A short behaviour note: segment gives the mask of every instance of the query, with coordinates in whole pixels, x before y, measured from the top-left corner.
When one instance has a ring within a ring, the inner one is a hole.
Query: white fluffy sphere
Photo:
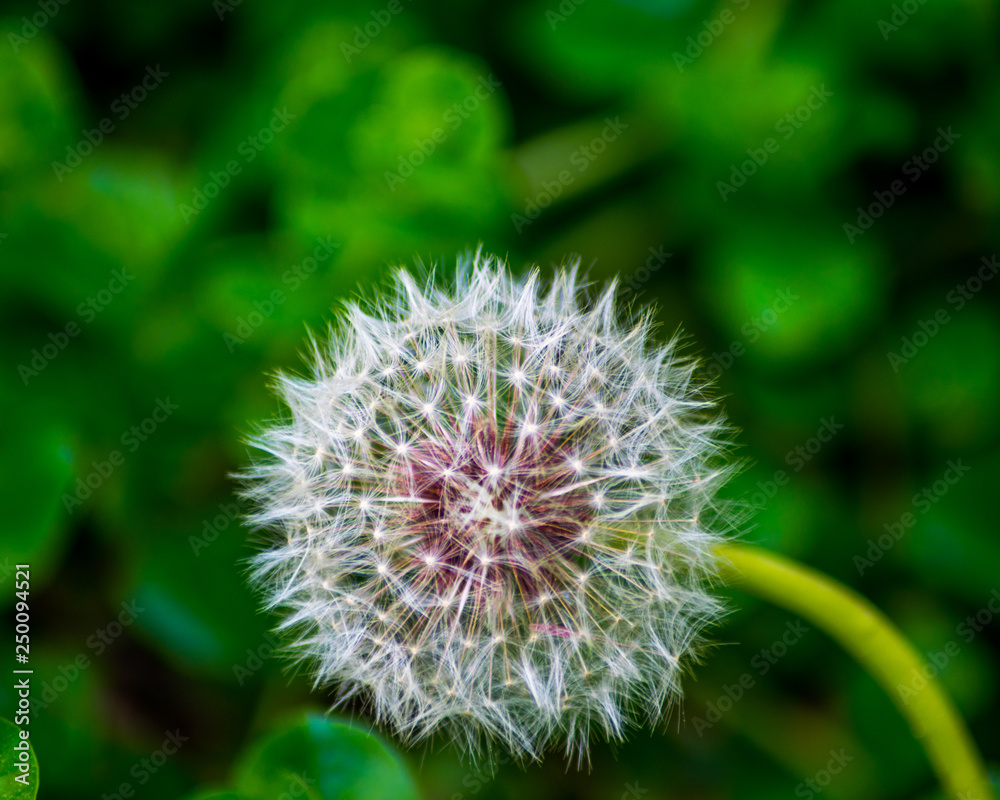
[[[653,345],[648,316],[622,323],[613,286],[587,303],[575,268],[558,271],[546,289],[536,272],[517,280],[496,258],[479,255],[459,262],[457,280],[445,290],[398,270],[396,295],[363,309],[353,303],[323,345],[316,344],[308,378],[280,377],[280,387],[291,417],[264,429],[254,442],[268,454],[247,475],[254,524],[276,532],[275,542],[256,557],[254,577],[265,590],[268,607],[283,610],[293,649],[313,668],[317,685],[336,684],[345,699],[359,693],[400,736],[415,740],[442,729],[470,749],[498,740],[520,757],[537,757],[552,740],[583,756],[594,732],[618,739],[638,715],[657,720],[680,691],[679,679],[706,624],[719,616],[720,604],[705,588],[715,569],[715,491],[731,470],[723,455],[728,431],[694,379],[695,363],[677,356],[675,343]]]

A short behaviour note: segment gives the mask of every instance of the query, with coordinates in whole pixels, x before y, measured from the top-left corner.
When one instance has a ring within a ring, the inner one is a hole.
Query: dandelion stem
[[[724,576],[751,593],[801,615],[823,629],[852,655],[890,695],[923,745],[933,767],[950,798],[972,800],[996,800],[997,795],[991,786],[986,770],[967,729],[950,699],[934,679],[925,680],[923,689],[912,689],[915,676],[920,676],[925,663],[919,654],[883,613],[857,593],[815,570],[755,547],[727,544],[717,548]]]

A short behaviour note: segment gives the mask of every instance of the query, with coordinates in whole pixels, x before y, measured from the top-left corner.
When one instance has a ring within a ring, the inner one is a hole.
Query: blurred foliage
[[[0,799],[5,800],[33,800],[37,794],[38,784],[31,776],[37,775],[38,765],[29,737],[25,737],[19,727],[7,720],[0,720]]]
[[[342,300],[374,294],[392,264],[420,261],[447,273],[457,253],[483,244],[519,269],[579,255],[596,283],[618,275],[635,303],[655,302],[665,334],[683,325],[717,383],[749,464],[727,494],[755,511],[744,537],[812,563],[867,594],[915,639],[961,708],[987,758],[1000,760],[1000,621],[982,611],[1000,589],[1000,547],[992,492],[999,473],[1000,328],[994,262],[1000,228],[1000,112],[997,7],[992,0],[809,3],[762,0],[528,0],[511,4],[204,0],[150,4],[10,1],[0,17],[0,250],[3,359],[0,498],[6,511],[0,604],[13,606],[13,564],[31,564],[32,724],[45,797],[275,797],[296,773],[320,782],[307,796],[465,798],[677,796],[752,798],[812,792],[807,783],[842,749],[855,760],[822,791],[827,797],[937,796],[926,760],[887,696],[821,634],[811,630],[773,659],[790,617],[732,591],[732,611],[688,683],[683,712],[671,724],[615,747],[595,742],[591,774],[568,771],[559,753],[526,771],[502,762],[495,776],[439,742],[396,756],[369,735],[362,706],[351,727],[302,712],[329,700],[284,660],[243,574],[256,537],[243,527],[230,475],[250,458],[244,441],[258,423],[280,412],[266,376],[299,366],[307,330],[322,330]],[[12,717],[17,698],[8,682],[0,688],[0,715]],[[969,467],[956,482],[944,477],[952,462]],[[754,684],[733,701],[744,675]]]
[[[290,790],[289,781],[298,782],[307,792],[323,798],[336,797],[346,800],[417,800],[416,786],[403,765],[376,737],[352,725],[332,723],[322,715],[311,713],[287,728],[272,735],[248,754],[236,777],[237,788],[245,797],[265,800]]]

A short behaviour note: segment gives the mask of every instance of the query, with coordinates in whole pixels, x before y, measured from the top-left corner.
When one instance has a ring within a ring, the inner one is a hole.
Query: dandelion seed
[[[498,260],[479,254],[460,263],[456,280],[448,289],[421,284],[404,269],[396,273],[397,292],[366,311],[352,306],[349,322],[315,348],[312,379],[282,378],[280,388],[291,410],[290,420],[267,428],[255,441],[269,456],[248,471],[246,493],[256,504],[252,522],[280,533],[272,547],[256,556],[254,576],[272,608],[282,609],[297,650],[321,683],[366,700],[377,718],[411,741],[442,731],[472,750],[495,738],[521,758],[536,758],[554,741],[583,758],[592,732],[619,739],[640,710],[655,722],[680,695],[680,676],[697,651],[703,628],[720,614],[720,604],[705,588],[715,571],[710,545],[720,537],[715,490],[730,472],[722,458],[728,431],[692,376],[696,365],[678,356],[675,342],[655,346],[647,317],[623,324],[614,317],[614,287],[589,302],[575,268],[557,271],[547,290],[536,272],[516,280]]]

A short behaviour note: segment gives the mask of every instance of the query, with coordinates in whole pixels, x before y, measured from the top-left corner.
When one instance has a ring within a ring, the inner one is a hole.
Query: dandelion
[[[342,701],[358,695],[404,739],[419,740],[441,730],[472,751],[496,741],[520,757],[535,758],[553,741],[582,758],[594,733],[617,740],[643,716],[657,722],[680,695],[680,676],[698,651],[704,627],[719,616],[720,604],[707,588],[716,571],[713,548],[720,540],[716,490],[731,470],[722,456],[728,431],[695,378],[696,363],[677,354],[677,341],[654,345],[649,315],[623,323],[613,285],[589,301],[576,267],[558,270],[546,288],[537,270],[518,280],[493,256],[460,259],[455,281],[447,290],[398,270],[395,295],[364,308],[352,303],[325,343],[313,342],[309,377],[279,377],[291,419],[266,428],[254,441],[268,456],[248,471],[248,495],[256,502],[252,522],[278,534],[272,546],[255,557],[253,577],[265,589],[267,607],[282,610],[295,653],[313,669],[316,685],[336,685]]]

